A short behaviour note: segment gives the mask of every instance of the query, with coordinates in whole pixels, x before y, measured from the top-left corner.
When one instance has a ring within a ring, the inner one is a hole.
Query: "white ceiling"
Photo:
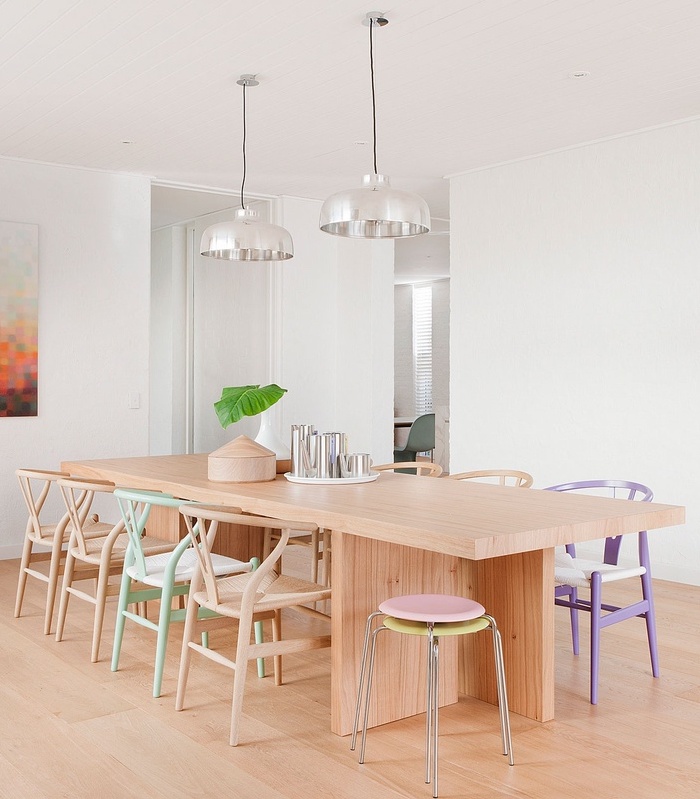
[[[700,3],[696,0],[432,0],[398,0],[376,7],[349,0],[0,0],[0,155],[151,175],[161,181],[237,190],[241,171],[241,89],[235,83],[241,73],[257,73],[262,84],[248,91],[248,190],[258,194],[321,197],[356,184],[371,168],[371,144],[371,128],[367,28],[360,23],[367,10],[383,10],[391,24],[375,31],[379,171],[390,175],[395,186],[421,192],[429,202],[434,217],[449,217],[446,175],[700,115]],[[574,71],[590,71],[588,78],[570,78]]]

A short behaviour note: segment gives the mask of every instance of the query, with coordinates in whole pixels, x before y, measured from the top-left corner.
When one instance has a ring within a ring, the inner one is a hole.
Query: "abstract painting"
[[[36,416],[38,412],[37,398],[38,376],[38,225],[0,221],[0,417]]]

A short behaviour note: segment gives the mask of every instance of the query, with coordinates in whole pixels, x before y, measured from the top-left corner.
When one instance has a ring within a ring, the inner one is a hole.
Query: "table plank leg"
[[[496,620],[502,635],[510,710],[538,721],[548,721],[554,717],[554,602],[553,597],[554,549],[547,549],[479,561],[460,560],[459,593],[479,601]],[[460,640],[461,653],[460,692],[493,703],[497,702],[491,642],[487,635],[462,636]]]
[[[332,576],[331,729],[338,735],[348,735],[352,730],[366,618],[385,598],[412,593],[455,593],[458,558],[332,531]],[[426,639],[387,632],[381,634],[378,644],[369,725],[373,726],[425,712]],[[457,646],[453,638],[441,641],[441,705],[457,702]]]

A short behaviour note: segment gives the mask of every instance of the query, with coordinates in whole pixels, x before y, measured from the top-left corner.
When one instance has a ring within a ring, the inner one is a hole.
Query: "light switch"
[[[128,396],[128,409],[140,409],[140,392],[130,392]]]

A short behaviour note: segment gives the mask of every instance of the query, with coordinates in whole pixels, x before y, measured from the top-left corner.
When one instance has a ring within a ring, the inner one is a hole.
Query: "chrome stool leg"
[[[494,618],[488,615],[484,615],[489,622],[492,630],[498,701],[503,749],[503,754],[508,756],[510,766],[514,765],[510,724],[503,653],[501,634]]]
[[[388,629],[383,626],[379,626],[372,634],[369,662],[367,672],[367,683],[365,701],[364,714],[359,761],[360,764],[364,763],[364,760],[369,713],[370,698],[375,657],[377,637],[379,633]]]
[[[354,751],[356,747],[356,743],[361,707],[362,693],[365,676],[367,656],[370,634],[372,623],[375,617],[383,615],[380,611],[375,611],[368,616],[366,622],[365,634],[361,659],[360,674],[356,704],[353,731],[351,741],[351,750]]]
[[[425,748],[425,783],[430,785],[431,779],[431,746],[432,714],[433,660],[432,650],[433,644],[433,628],[429,624],[428,629],[426,659],[426,729],[425,737],[426,741]]]
[[[376,611],[367,618],[351,749],[355,748],[360,719],[363,689],[364,687],[364,708],[359,763],[364,763],[370,701],[376,652],[377,637],[382,630],[392,629],[414,635],[427,634],[426,697],[426,729],[425,782],[433,786],[432,797],[438,798],[439,701],[439,638],[434,623],[423,623],[422,629],[416,620],[416,628],[397,625],[398,620],[385,612]],[[514,765],[506,683],[502,638],[495,619],[486,613],[475,619],[481,624],[474,629],[444,629],[444,635],[461,635],[485,629],[484,622],[491,628],[495,665],[497,692],[503,754],[508,756],[510,766]],[[384,615],[384,621],[372,631],[373,618]]]
[[[439,711],[439,638],[431,635],[432,641],[431,653],[432,661],[432,683],[431,700],[433,709],[432,714],[433,718],[432,723],[432,765],[433,799],[437,799],[438,795],[438,751],[439,731],[438,727]]]

